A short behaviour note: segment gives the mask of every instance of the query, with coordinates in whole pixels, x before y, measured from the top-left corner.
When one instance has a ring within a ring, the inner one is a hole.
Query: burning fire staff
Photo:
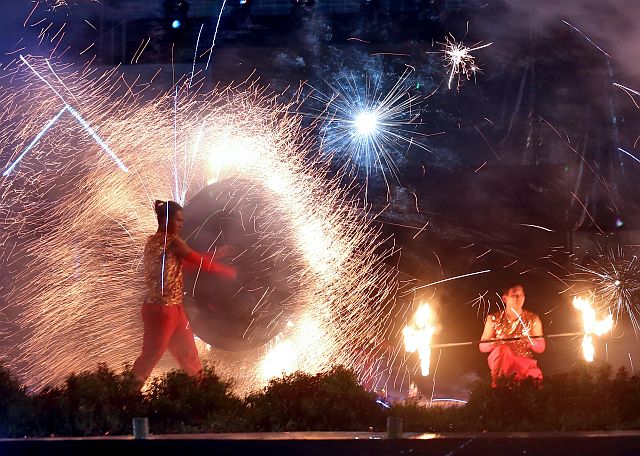
[[[613,326],[613,317],[610,312],[603,317],[598,318],[598,312],[594,309],[593,296],[587,297],[573,296],[573,306],[582,313],[583,331],[543,335],[542,324],[538,315],[523,309],[525,298],[523,286],[516,283],[503,289],[502,297],[505,307],[503,311],[490,314],[485,323],[484,331],[480,340],[431,344],[431,338],[436,329],[436,318],[428,304],[420,304],[410,323],[403,330],[405,350],[411,353],[418,352],[423,376],[429,376],[430,357],[432,349],[439,349],[479,345],[480,352],[489,353],[488,362],[492,377],[492,383],[494,387],[499,376],[514,376],[518,381],[527,378],[542,380],[542,373],[534,357],[534,353],[543,353],[546,346],[545,339],[583,336],[582,350],[585,362],[592,362],[596,351],[594,344],[595,338],[610,332]]]
[[[482,353],[489,353],[488,362],[491,371],[492,383],[495,387],[497,377],[514,375],[517,381],[528,377],[542,380],[542,373],[533,354],[544,352],[546,345],[543,337],[542,322],[537,314],[523,309],[525,298],[524,287],[520,284],[514,284],[505,288],[502,294],[502,299],[505,306],[504,310],[489,315],[486,321],[481,340],[504,339],[511,339],[503,341],[481,342],[478,347]]]

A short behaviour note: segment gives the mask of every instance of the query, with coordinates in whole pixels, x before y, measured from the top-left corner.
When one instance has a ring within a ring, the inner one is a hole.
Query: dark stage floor
[[[428,455],[432,456],[487,455],[582,455],[640,455],[640,432],[554,432],[532,433],[495,433],[405,434],[405,439],[387,440],[382,433],[324,432],[208,434],[150,436],[148,440],[134,440],[130,437],[23,439],[0,439],[0,455],[27,454],[31,455],[48,454],[80,455],[89,454],[151,454],[155,456],[164,454],[217,455],[240,455],[251,454],[272,455]]]

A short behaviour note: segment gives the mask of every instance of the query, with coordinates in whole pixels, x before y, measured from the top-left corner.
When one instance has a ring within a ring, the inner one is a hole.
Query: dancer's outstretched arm
[[[213,255],[209,253],[200,253],[190,248],[186,242],[180,238],[175,238],[171,244],[170,249],[189,266],[199,268],[204,271],[218,274],[229,279],[233,279],[237,276],[237,272],[234,267],[216,262]]]

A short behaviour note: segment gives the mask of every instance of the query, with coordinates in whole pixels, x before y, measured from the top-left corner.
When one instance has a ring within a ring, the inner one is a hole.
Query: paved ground
[[[81,455],[105,453],[121,456],[128,454],[146,454],[179,456],[183,452],[185,456],[208,455],[322,455],[334,456],[347,455],[401,455],[458,456],[521,455],[532,456],[574,455],[587,456],[640,455],[640,432],[592,432],[504,433],[406,434],[404,439],[389,440],[379,433],[315,432],[296,433],[257,433],[170,435],[152,436],[146,440],[134,440],[130,437],[26,439],[0,439],[0,455],[28,454],[33,455]]]

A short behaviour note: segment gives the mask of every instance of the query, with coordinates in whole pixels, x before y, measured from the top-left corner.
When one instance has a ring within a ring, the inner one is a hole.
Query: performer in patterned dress
[[[180,236],[184,221],[184,215],[182,207],[174,201],[155,201],[155,207],[158,223],[158,231],[148,238],[144,252],[144,271],[146,295],[142,307],[142,315],[144,330],[142,352],[133,365],[133,373],[140,382],[144,383],[164,353],[168,348],[183,370],[191,375],[197,375],[201,370],[201,364],[195,344],[193,334],[183,306],[183,263],[199,268],[203,271],[216,273],[228,278],[234,278],[236,274],[235,268],[215,262],[212,255],[199,253],[192,250]]]
[[[480,352],[489,353],[488,362],[491,372],[493,386],[496,386],[497,377],[514,375],[518,381],[528,377],[542,381],[542,373],[534,357],[534,353],[543,353],[546,345],[544,338],[534,338],[530,336],[543,336],[542,325],[539,316],[532,312],[523,309],[525,298],[524,287],[520,284],[514,284],[506,287],[501,296],[506,308],[502,311],[490,314],[487,318],[481,340],[520,338],[516,340],[479,343]]]

